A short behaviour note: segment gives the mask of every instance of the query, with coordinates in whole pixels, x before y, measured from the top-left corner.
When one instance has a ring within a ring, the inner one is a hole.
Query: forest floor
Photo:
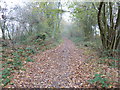
[[[94,65],[91,68],[86,62],[86,66],[85,64],[86,60],[90,59],[95,53],[87,54],[85,54],[85,49],[81,48],[77,48],[72,41],[68,40],[69,39],[64,38],[64,41],[58,46],[52,49],[44,51],[45,52],[39,53],[35,56],[33,56],[33,60],[34,58],[35,62],[29,62],[23,67],[27,70],[25,71],[20,70],[20,71],[15,73],[12,82],[15,85],[9,85],[5,87],[25,88],[69,88],[71,87],[76,88],[87,87],[91,87],[91,84],[87,83],[89,79],[93,78],[94,72],[96,72],[97,71],[93,69]],[[113,73],[117,73],[113,70],[112,71]],[[105,68],[108,66],[104,67]],[[110,69],[109,71],[111,72]],[[97,67],[99,67],[98,65]],[[102,70],[101,72],[103,72]]]

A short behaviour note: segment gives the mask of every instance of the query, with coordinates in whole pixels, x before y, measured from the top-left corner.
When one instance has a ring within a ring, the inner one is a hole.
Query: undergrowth
[[[33,41],[28,43],[28,42],[25,43],[24,41],[24,46],[23,44],[22,46],[23,42],[22,43],[21,45],[16,45],[16,46],[13,51],[12,48],[8,47],[3,47],[1,53],[2,51],[2,58],[0,60],[2,63],[2,72],[0,72],[0,75],[2,75],[2,78],[0,80],[0,86],[4,87],[9,84],[13,84],[15,83],[11,83],[12,78],[14,77],[13,74],[13,73],[18,71],[20,70],[24,70],[24,71],[26,70],[22,67],[28,62],[34,62],[34,61],[31,56],[36,55],[34,54],[40,53],[48,49],[52,49],[51,48],[56,46],[60,43],[61,43],[62,40],[60,39],[55,40],[55,42],[49,39],[44,40],[44,41],[40,39],[36,39],[38,40],[33,40]]]
[[[93,41],[85,41],[82,39],[74,37],[75,38],[71,38],[71,39],[75,44],[78,48],[84,49],[84,50],[83,54],[87,56],[89,56],[90,59],[85,61],[85,63],[87,64],[83,65],[83,67],[89,69],[86,71],[90,71],[88,72],[92,74],[89,76],[92,76],[91,79],[88,80],[89,83],[95,86],[100,87],[109,88],[116,87],[117,84],[118,86],[118,82],[119,83],[117,79],[118,78],[117,74],[118,76],[118,70],[120,58],[117,57],[117,52],[118,54],[119,50],[114,50],[114,54],[115,52],[114,56],[112,56],[108,55],[109,51],[105,51],[100,48],[102,47],[97,47],[101,44],[99,42],[97,43]],[[91,57],[93,58],[90,58]]]
[[[29,47],[30,48],[26,47],[28,48],[17,48],[17,50],[16,51],[12,51],[12,49],[10,53],[6,52],[8,51],[4,52],[4,53],[2,57],[2,74],[1,72],[2,76],[2,77],[0,81],[1,81],[1,85],[4,86],[6,86],[9,82],[10,84],[11,79],[13,78],[12,74],[17,70],[18,70],[22,69],[22,65],[23,66],[25,62],[33,62],[34,61],[30,56],[30,55],[35,54],[35,50]]]
[[[102,74],[95,74],[93,79],[88,80],[89,83],[90,81],[90,83],[95,85],[96,86],[106,87],[106,88],[110,86],[112,84],[109,84],[109,82],[108,78],[104,78],[103,76],[105,75]]]

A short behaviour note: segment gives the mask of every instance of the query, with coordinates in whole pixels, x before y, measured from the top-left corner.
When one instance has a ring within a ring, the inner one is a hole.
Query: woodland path
[[[13,80],[14,84],[15,84],[14,87],[20,88],[22,87],[27,88],[46,88],[51,87],[58,88],[65,87],[63,88],[76,87],[81,87],[83,81],[82,80],[84,79],[79,79],[75,77],[76,71],[77,69],[80,65],[85,59],[85,56],[81,53],[83,52],[82,49],[77,49],[73,42],[65,38],[64,37],[64,42],[57,47],[53,49],[48,50],[42,53],[42,54],[40,53],[35,56],[34,55],[35,62],[30,62],[25,66],[26,70],[27,71],[20,71],[15,77]]]

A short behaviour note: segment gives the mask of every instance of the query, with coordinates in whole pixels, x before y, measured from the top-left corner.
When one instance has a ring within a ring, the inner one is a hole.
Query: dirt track
[[[48,50],[42,53],[40,53],[35,56],[34,55],[35,61],[36,62],[30,62],[25,66],[26,70],[27,71],[22,71],[18,74],[15,77],[13,83],[14,81],[14,87],[21,88],[27,88],[25,87],[32,88],[44,88],[53,87],[58,88],[65,87],[63,88],[78,87],[76,88],[81,87],[83,81],[79,79],[78,80],[75,76],[77,68],[80,66],[81,62],[85,60],[85,56],[81,53],[84,52],[80,49],[78,50],[74,44],[73,43],[73,42],[65,38],[63,43],[57,47],[53,49]]]

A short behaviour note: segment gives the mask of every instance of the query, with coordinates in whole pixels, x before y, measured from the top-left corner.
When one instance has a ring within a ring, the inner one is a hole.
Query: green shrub
[[[88,80],[91,84],[101,85],[103,87],[107,87],[111,84],[108,84],[108,79],[104,78],[102,78],[102,74],[95,74],[95,75],[94,79]]]
[[[5,78],[2,82],[4,85],[5,86],[11,81],[10,78]]]
[[[25,60],[28,62],[33,62],[35,60],[33,60],[29,57]]]
[[[28,53],[35,54],[37,52],[35,50],[29,47],[26,48],[27,52]]]

